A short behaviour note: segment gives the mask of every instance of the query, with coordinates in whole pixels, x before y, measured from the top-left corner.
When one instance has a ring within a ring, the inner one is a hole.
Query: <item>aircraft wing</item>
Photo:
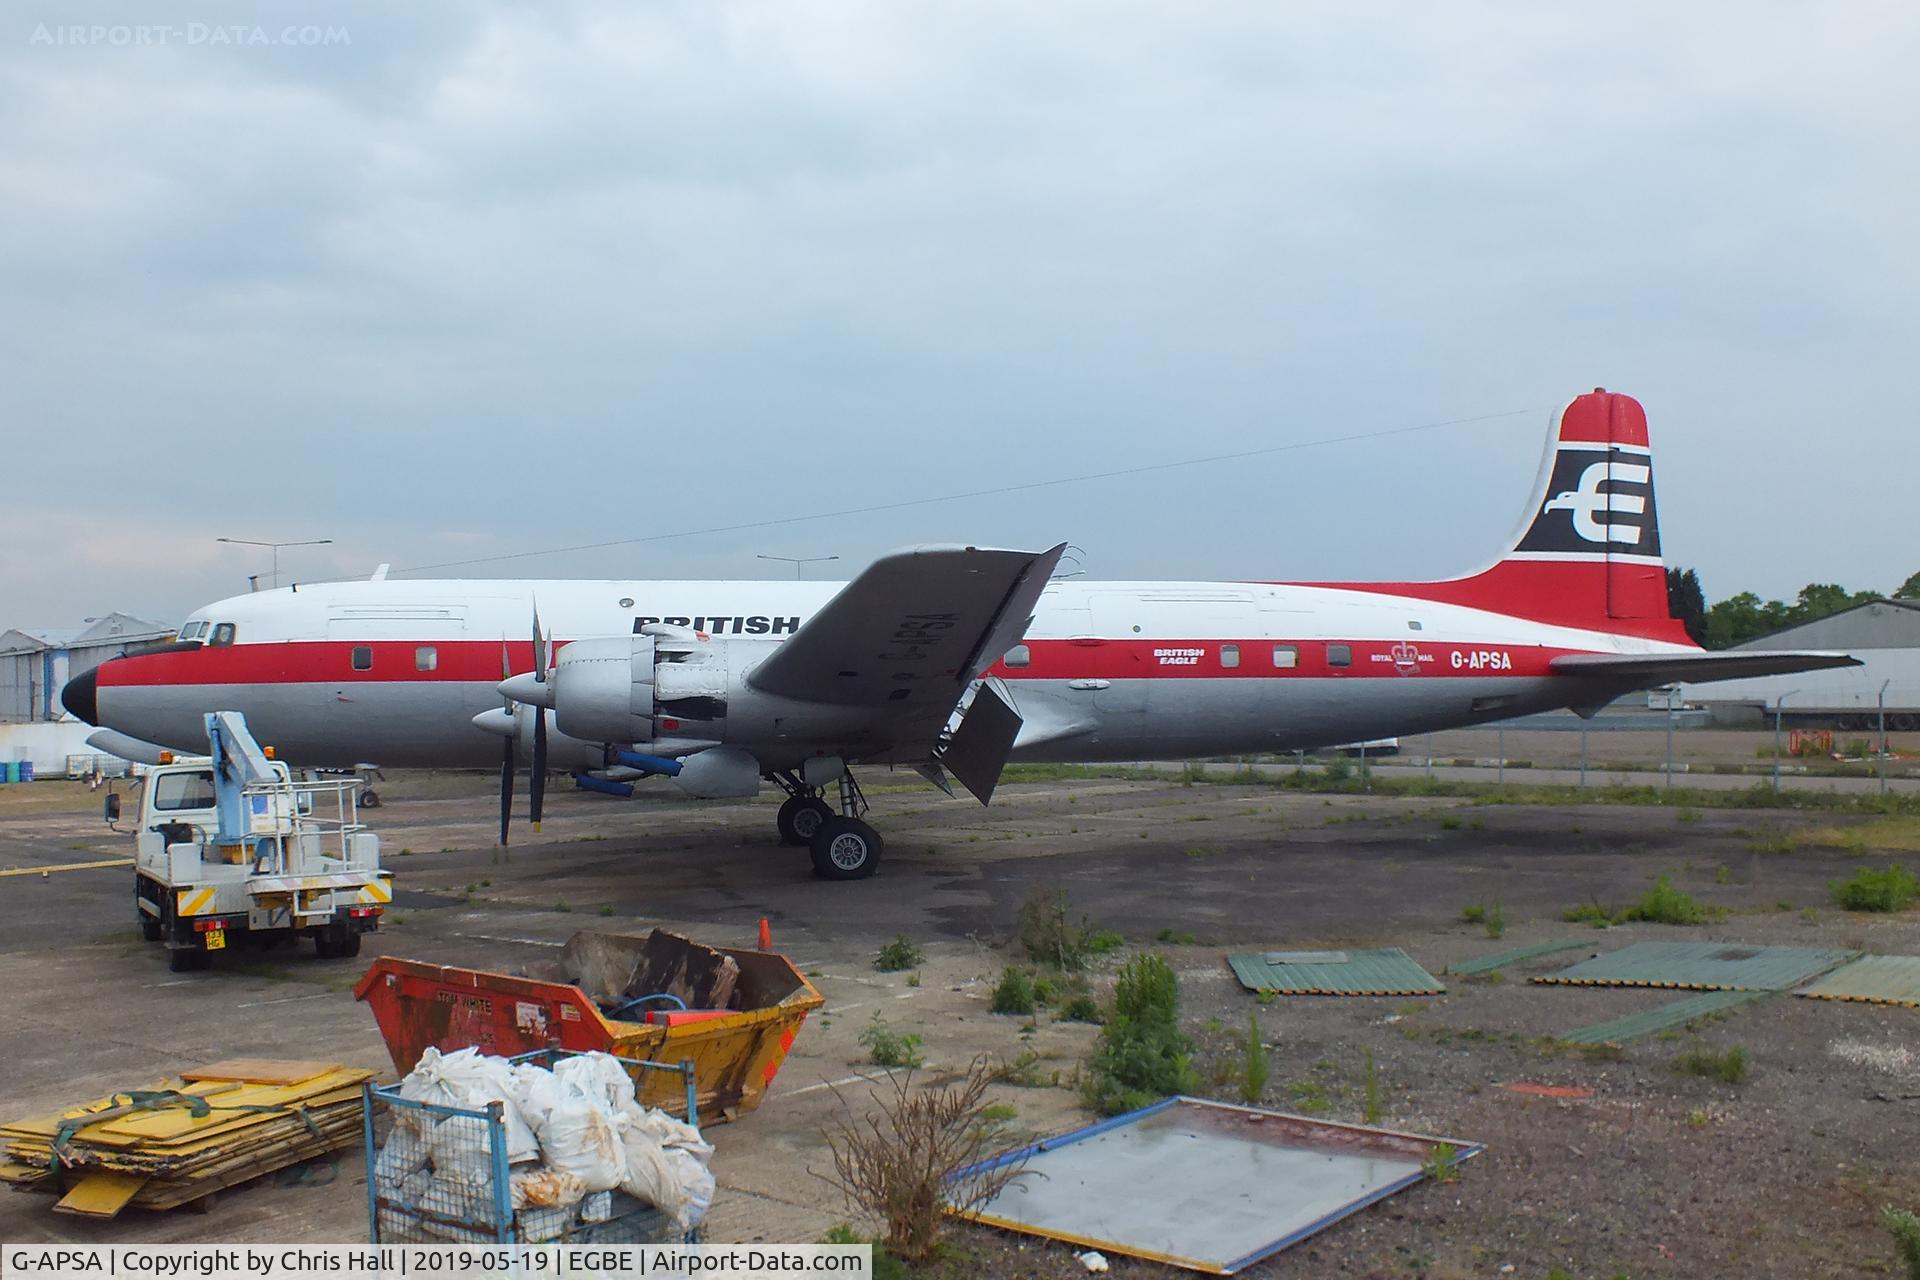
[[[933,719],[929,740],[945,722],[969,683],[1022,638],[1039,598],[1065,548],[1064,543],[1042,552],[951,546],[918,547],[890,554],[874,562],[746,677],[748,685],[771,694],[832,705],[872,708],[890,720]]]
[[[1631,655],[1585,654],[1565,655],[1552,659],[1550,666],[1555,674],[1627,681],[1637,686],[1649,687],[1678,682],[1700,682],[1762,676],[1862,665],[1860,660],[1843,653],[1827,651],[1741,651],[1701,652]]]

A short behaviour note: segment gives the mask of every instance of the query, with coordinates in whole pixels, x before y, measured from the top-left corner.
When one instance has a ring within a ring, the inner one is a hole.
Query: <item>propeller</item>
[[[499,845],[505,848],[508,844],[516,763],[516,736],[512,731],[509,723],[509,732],[503,737],[503,752],[500,777]],[[503,640],[501,657],[503,682],[512,674],[506,645]],[[510,718],[513,713],[515,704],[509,698],[504,706]]]
[[[547,712],[543,706],[535,705],[529,708],[534,717],[532,756],[530,779],[530,820],[533,831],[538,833],[541,828],[547,767]],[[539,620],[536,599],[532,621],[535,682],[541,685],[546,684],[548,665],[548,645]]]

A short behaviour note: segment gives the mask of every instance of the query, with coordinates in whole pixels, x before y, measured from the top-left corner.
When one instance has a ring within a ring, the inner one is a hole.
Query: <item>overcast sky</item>
[[[488,576],[747,577],[788,571],[755,555],[867,557],[916,540],[1075,546],[1090,577],[1439,577],[1486,561],[1518,521],[1552,410],[1595,384],[1636,394],[1650,411],[1668,560],[1700,569],[1709,595],[1790,593],[1812,578],[1889,590],[1920,565],[1915,354],[1920,345],[1920,9],[1908,3],[1511,5],[874,3],[289,4],[270,16],[215,0],[27,0],[0,21],[0,625],[63,624],[116,608],[168,621],[266,571],[267,556],[213,539],[335,539],[282,555],[289,576],[320,578],[791,517],[1484,415],[1515,414],[1431,431],[1060,487],[450,570]]]

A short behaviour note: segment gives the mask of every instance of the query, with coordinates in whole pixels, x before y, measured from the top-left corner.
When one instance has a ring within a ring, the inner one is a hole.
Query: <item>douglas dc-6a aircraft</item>
[[[75,716],[151,745],[204,750],[204,712],[241,710],[256,736],[293,764],[501,767],[504,842],[517,760],[531,762],[532,816],[538,822],[547,770],[566,769],[586,788],[626,794],[640,777],[668,775],[694,797],[750,796],[768,779],[789,793],[777,820],[783,842],[808,845],[817,875],[848,880],[873,874],[883,849],[849,765],[906,764],[947,790],[949,774],[985,804],[1007,761],[1145,760],[1289,750],[1469,725],[1560,707],[1589,715],[1625,692],[1668,684],[1854,665],[1840,653],[1704,653],[1669,616],[1644,411],[1632,397],[1595,390],[1562,411],[1519,535],[1506,555],[1481,572],[1445,581],[1368,583],[1096,582],[1051,579],[1063,548],[1037,552],[957,546],[918,547],[882,557],[850,582],[355,581],[304,585],[232,597],[197,611],[169,644],[114,659],[67,685],[62,701]]]

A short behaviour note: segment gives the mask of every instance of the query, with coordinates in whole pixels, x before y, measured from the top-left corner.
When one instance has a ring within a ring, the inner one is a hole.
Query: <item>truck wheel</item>
[[[314,935],[315,948],[317,957],[321,959],[330,959],[339,958],[340,954],[338,941],[325,932],[321,932]]]
[[[197,948],[180,948],[169,951],[169,967],[171,972],[180,973],[202,970],[207,967],[207,953]]]
[[[361,935],[355,931],[337,942],[335,954],[337,958],[352,958],[357,956],[361,949]]]

